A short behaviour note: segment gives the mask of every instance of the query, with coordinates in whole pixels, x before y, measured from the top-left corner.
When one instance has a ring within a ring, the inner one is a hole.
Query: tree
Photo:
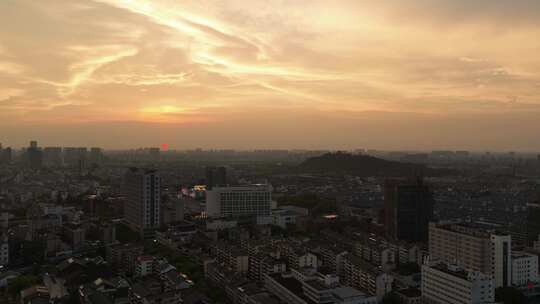
[[[9,282],[8,291],[11,296],[16,296],[23,290],[34,285],[39,283],[39,278],[35,276],[31,275],[22,275],[14,279]]]

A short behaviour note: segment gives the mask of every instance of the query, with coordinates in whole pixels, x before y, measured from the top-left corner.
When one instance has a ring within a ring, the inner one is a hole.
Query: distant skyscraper
[[[217,186],[225,186],[227,185],[226,176],[226,168],[224,167],[207,167],[206,170],[206,183],[207,189],[212,189],[212,187]]]
[[[64,164],[67,166],[82,169],[84,169],[86,165],[87,159],[87,148],[83,147],[65,147],[64,150]]]
[[[150,170],[131,168],[126,173],[124,181],[126,200],[124,208],[124,218],[131,226],[139,231],[144,238],[148,238],[153,237],[155,230],[160,227],[160,208],[161,194],[160,187],[161,181],[159,176],[155,170]]]
[[[433,197],[430,189],[420,178],[414,181],[392,180],[387,181],[385,185],[384,195],[385,207],[385,225],[388,236],[395,239],[415,242],[420,241],[426,242],[428,238],[429,221],[433,219]]]
[[[47,166],[58,167],[62,165],[62,148],[60,147],[45,147],[43,150],[43,160],[45,165]]]
[[[37,170],[41,169],[43,161],[43,154],[41,150],[38,146],[36,141],[30,141],[30,146],[27,150],[27,155],[29,166],[32,170]]]
[[[89,160],[91,164],[99,164],[102,162],[103,158],[103,156],[102,149],[98,147],[91,147],[90,150]]]

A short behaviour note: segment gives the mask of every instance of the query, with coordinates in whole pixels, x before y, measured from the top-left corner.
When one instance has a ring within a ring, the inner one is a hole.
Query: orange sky
[[[178,0],[0,0],[0,142],[18,147],[35,138],[44,145],[97,145],[112,148],[158,145],[167,141],[172,148],[327,148],[540,150],[540,0],[405,0],[385,1],[351,0],[277,0],[273,1],[217,0],[182,1]]]

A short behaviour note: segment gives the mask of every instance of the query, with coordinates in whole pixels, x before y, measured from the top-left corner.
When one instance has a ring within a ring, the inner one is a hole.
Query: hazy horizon
[[[117,0],[68,0],[46,1],[17,0],[0,2],[0,142],[5,146],[26,147],[29,140],[38,140],[41,146],[98,146],[110,149],[124,149],[169,144],[171,149],[216,148],[231,149],[358,149],[403,150],[540,151],[540,0],[506,0],[400,0],[389,3],[360,0],[225,1]]]

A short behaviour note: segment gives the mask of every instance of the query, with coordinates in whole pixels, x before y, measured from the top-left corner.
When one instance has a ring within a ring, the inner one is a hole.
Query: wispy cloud
[[[327,117],[329,124],[357,128],[356,115],[367,117],[373,113],[419,113],[436,117],[490,114],[495,119],[528,111],[540,114],[540,40],[540,3],[536,0],[480,0],[476,1],[400,0],[389,3],[364,0],[227,1],[101,0],[58,0],[58,5],[49,5],[41,0],[0,1],[0,123],[50,124],[54,122],[131,121],[174,124],[194,123],[238,133],[249,123],[258,124],[253,115],[270,116],[264,126],[270,129],[271,118],[280,121],[283,113],[293,113],[299,120],[283,119],[280,127],[296,128],[298,123],[309,124],[315,122],[309,117]],[[347,124],[339,123],[345,112]],[[310,135],[312,143],[318,141],[317,135]]]

